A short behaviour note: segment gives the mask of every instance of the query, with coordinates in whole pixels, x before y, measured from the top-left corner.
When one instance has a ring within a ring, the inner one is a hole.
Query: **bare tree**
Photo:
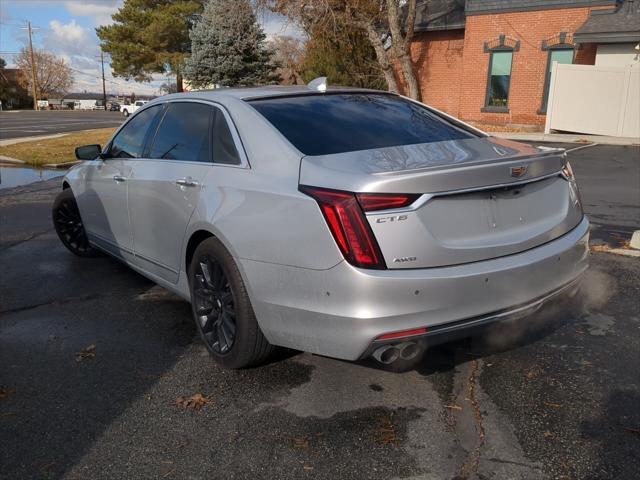
[[[333,29],[342,28],[346,25],[363,31],[374,49],[378,63],[385,77],[389,90],[398,92],[401,90],[396,77],[396,66],[408,90],[406,94],[412,98],[419,100],[421,96],[419,85],[411,59],[410,52],[411,43],[413,38],[417,4],[416,0],[316,0],[312,2],[305,0],[259,0],[260,5],[287,16],[308,31],[313,26],[323,25],[329,33]]]
[[[73,84],[73,78],[72,71],[63,59],[58,57],[43,50],[34,49],[34,57],[36,69],[36,90],[38,98],[45,98],[53,94],[62,94],[67,93]],[[16,65],[21,70],[20,84],[29,91],[32,91],[33,78],[31,64],[31,58],[27,49],[23,48],[16,59]]]
[[[274,63],[277,67],[276,72],[281,78],[281,84],[286,85],[296,85],[304,83],[301,76],[301,66],[304,56],[304,43],[299,39],[288,36],[275,36],[269,43],[269,47],[273,52],[273,59]]]

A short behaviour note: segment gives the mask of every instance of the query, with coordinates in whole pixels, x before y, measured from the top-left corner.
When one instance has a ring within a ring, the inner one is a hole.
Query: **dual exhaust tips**
[[[395,362],[400,359],[405,360],[411,360],[417,357],[420,352],[420,346],[414,342],[405,342],[400,344],[390,345],[384,345],[378,348],[374,351],[372,356],[381,363],[387,365]]]

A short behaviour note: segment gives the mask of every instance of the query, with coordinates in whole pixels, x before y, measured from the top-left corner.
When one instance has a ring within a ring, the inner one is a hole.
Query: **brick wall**
[[[411,56],[415,65],[420,84],[423,102],[451,114],[456,115],[459,109],[460,91],[464,43],[464,30],[453,30],[449,31],[420,33],[416,35],[411,47]]]
[[[560,32],[568,32],[567,41],[572,41],[572,35],[588,18],[591,8],[583,8],[561,9],[467,16],[465,30],[423,33],[417,35],[412,46],[412,58],[417,70],[424,102],[466,120],[480,123],[501,125],[518,124],[543,126],[546,117],[538,112],[541,106],[549,51],[541,49],[542,41],[556,42]],[[514,52],[508,105],[509,113],[490,113],[481,111],[485,104],[488,70],[490,54],[484,51],[484,43],[498,45],[500,35],[505,35],[507,44],[513,45],[519,40],[519,50]],[[595,64],[596,45],[584,45],[576,52],[575,63]]]

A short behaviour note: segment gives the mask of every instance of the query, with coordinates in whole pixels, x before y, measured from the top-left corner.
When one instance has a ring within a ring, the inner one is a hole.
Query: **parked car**
[[[141,100],[137,100],[133,104],[129,104],[121,105],[120,110],[126,118],[127,117],[134,113],[140,108],[149,102],[147,101]]]
[[[113,102],[110,104],[109,111],[120,111],[121,107],[119,103]]]
[[[490,136],[441,112],[392,93],[352,89],[330,89],[323,93],[302,87],[268,87],[166,95],[147,104],[126,121],[104,148],[93,144],[76,149],[76,157],[84,161],[65,174],[62,191],[53,205],[53,220],[62,243],[75,254],[87,257],[104,251],[191,303],[196,326],[211,355],[225,367],[238,368],[263,362],[276,345],[348,360],[373,357],[386,364],[414,358],[428,345],[471,334],[499,320],[520,319],[550,303],[575,295],[588,264],[588,225],[571,168],[562,150],[538,148]]]

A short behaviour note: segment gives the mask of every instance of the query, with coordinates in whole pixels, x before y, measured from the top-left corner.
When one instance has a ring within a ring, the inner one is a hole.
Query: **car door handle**
[[[182,178],[175,181],[176,184],[182,187],[193,187],[198,186],[198,182],[189,177],[185,178]]]
[[[118,183],[126,181],[126,177],[120,175],[116,175],[113,177],[114,181],[116,181]]]

